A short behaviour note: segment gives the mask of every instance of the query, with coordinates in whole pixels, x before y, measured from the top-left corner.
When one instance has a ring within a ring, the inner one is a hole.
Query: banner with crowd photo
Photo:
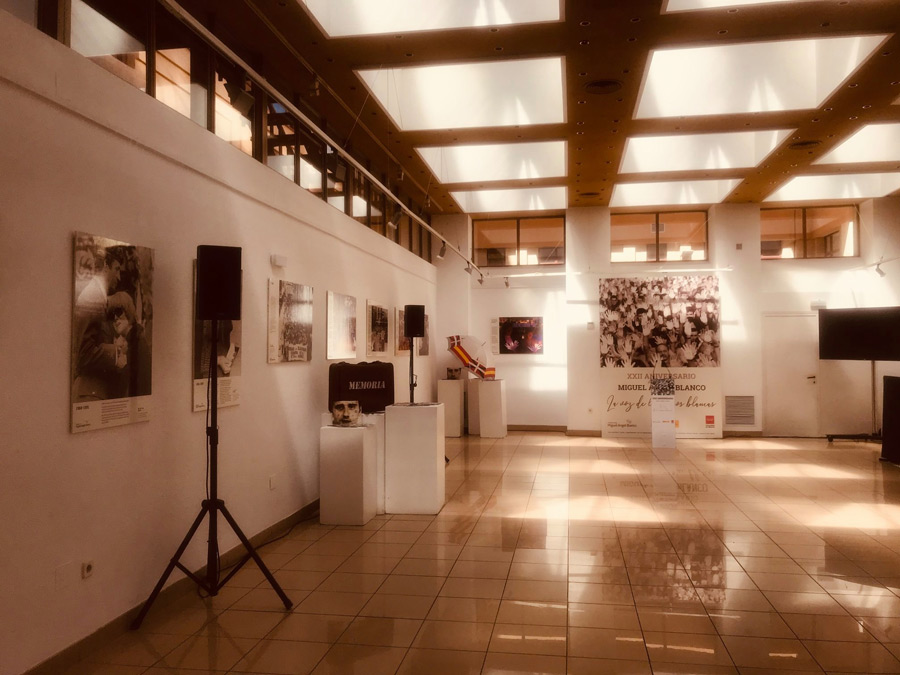
[[[128,244],[103,237],[82,233],[74,233],[73,319],[71,374],[71,429],[73,433],[149,420],[150,411],[153,304],[152,299],[153,249]]]
[[[722,436],[723,405],[721,392],[720,347],[720,301],[718,277],[714,275],[682,275],[641,278],[604,278],[599,281],[599,322],[602,396],[604,419],[602,432],[606,436],[644,436],[650,434],[650,380],[655,375],[671,375],[675,385],[676,436],[680,438],[718,438]]]

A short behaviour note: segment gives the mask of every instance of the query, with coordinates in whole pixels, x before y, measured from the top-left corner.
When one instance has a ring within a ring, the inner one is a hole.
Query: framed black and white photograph
[[[356,358],[357,342],[357,302],[355,297],[329,291],[327,291],[327,305],[326,326],[327,334],[326,359],[351,359]]]
[[[268,283],[268,346],[267,363],[296,362],[310,362],[312,353],[313,309],[313,287],[282,280],[270,279]]]
[[[409,353],[410,349],[410,338],[405,336],[405,310],[397,306],[396,311],[396,320],[395,324],[396,328],[395,351],[395,355],[404,355]]]
[[[73,312],[71,359],[71,429],[73,433],[149,420],[151,387],[153,306],[153,250],[86,233],[74,233]]]
[[[389,342],[389,327],[390,319],[389,310],[385,307],[371,303],[367,303],[367,355],[383,355],[387,353]]]
[[[499,336],[498,342],[500,354],[543,354],[543,317],[500,317],[498,322]]]
[[[197,320],[195,311],[193,319],[194,330],[193,351],[193,388],[192,411],[204,411],[208,409],[209,391],[209,383],[213,367],[217,370],[217,397],[218,408],[239,405],[241,399],[242,341],[242,320],[229,320],[221,319],[217,321],[217,345],[215,357],[212,353],[212,320]]]
[[[599,322],[601,365],[607,367],[681,368],[686,367],[718,367],[720,363],[720,302],[718,277],[714,275],[686,275],[643,278],[606,278],[599,281]]]

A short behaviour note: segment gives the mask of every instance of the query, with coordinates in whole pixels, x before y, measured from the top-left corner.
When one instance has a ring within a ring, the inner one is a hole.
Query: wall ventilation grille
[[[738,425],[755,426],[755,398],[752,396],[725,396],[725,425]]]

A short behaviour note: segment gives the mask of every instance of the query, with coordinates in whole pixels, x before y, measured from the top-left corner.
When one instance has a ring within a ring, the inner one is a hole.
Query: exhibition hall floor
[[[287,613],[257,569],[241,571],[213,601],[192,594],[168,606],[154,606],[140,632],[124,635],[69,671],[81,675],[189,673],[445,674],[510,673],[635,674],[900,673],[900,468],[878,462],[880,445],[791,439],[737,439],[678,442],[678,451],[652,451],[646,442],[516,432],[504,439],[448,439],[447,504],[438,516],[380,516],[363,527],[325,527],[312,522],[299,524],[288,536],[263,548],[263,557],[296,605]]]

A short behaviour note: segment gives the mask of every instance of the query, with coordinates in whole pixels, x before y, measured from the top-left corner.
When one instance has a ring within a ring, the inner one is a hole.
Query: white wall
[[[328,363],[325,359],[325,294],[328,289],[356,296],[358,303],[358,357],[365,359],[364,307],[367,298],[389,305],[424,304],[429,315],[436,311],[435,268],[356,223],[197,126],[54,41],[0,11],[0,246],[7,256],[0,270],[0,371],[3,377],[0,430],[0,626],[0,674],[21,673],[144,601],[197,512],[204,494],[205,419],[191,411],[192,264],[197,243],[243,247],[243,397],[241,405],[220,410],[220,494],[243,529],[251,536],[318,498],[318,428],[327,403]],[[69,433],[69,353],[72,300],[72,232],[83,231],[155,249],[152,420],[146,423],[73,435]],[[266,365],[266,287],[269,276],[314,286],[314,356],[311,363]],[[191,569],[205,564],[205,537],[197,536],[182,560]],[[397,400],[407,400],[405,359],[393,356]],[[422,390],[434,391],[434,356],[418,360]],[[288,256],[288,266],[277,272],[268,264],[271,252]],[[219,533],[223,551],[238,543],[227,528]],[[80,562],[95,562],[93,577],[80,580]],[[273,474],[277,489],[267,488]]]
[[[437,317],[434,333],[436,346],[435,359],[438,380],[446,377],[446,367],[460,368],[459,360],[448,351],[447,337],[453,335],[470,335],[471,290],[471,276],[465,272],[465,262],[449,248],[443,260],[436,259],[440,246],[438,239],[433,239],[432,246],[433,259],[437,274]],[[466,214],[450,216],[440,216],[433,219],[432,226],[446,238],[450,244],[467,256],[471,250],[471,220]]]
[[[473,280],[471,290],[471,334],[485,340],[489,359],[496,368],[497,378],[505,381],[508,425],[565,427],[567,423],[567,339],[565,309],[565,278],[549,277],[510,278],[510,287],[506,288],[502,278],[487,278],[482,286]],[[544,354],[491,354],[492,321],[502,317],[543,317]],[[489,273],[500,275],[502,271],[491,269]],[[508,268],[514,274],[514,268]]]

